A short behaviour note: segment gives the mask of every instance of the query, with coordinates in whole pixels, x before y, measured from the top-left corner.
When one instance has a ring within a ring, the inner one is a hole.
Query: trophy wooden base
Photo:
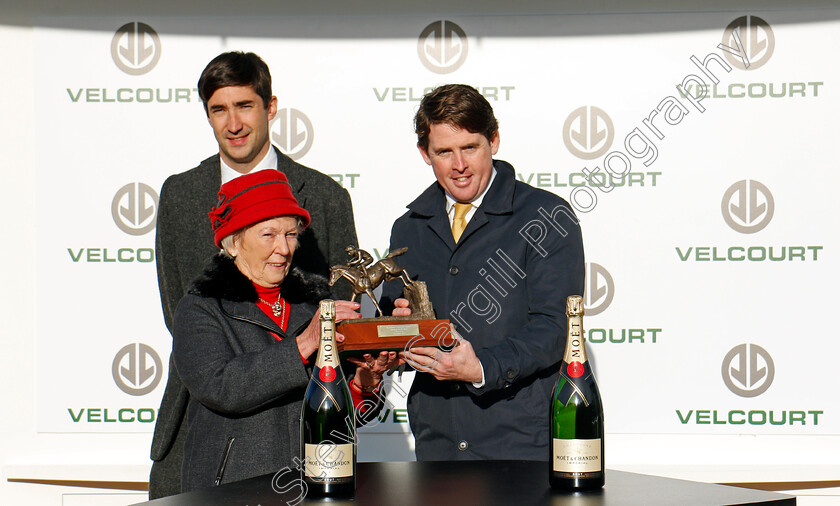
[[[337,331],[345,336],[344,343],[338,343],[338,348],[342,355],[348,356],[361,355],[365,353],[377,353],[381,351],[402,351],[413,347],[432,346],[444,349],[451,349],[455,344],[451,336],[449,319],[441,319],[419,320],[409,317],[390,317],[366,318],[343,322],[337,326]]]

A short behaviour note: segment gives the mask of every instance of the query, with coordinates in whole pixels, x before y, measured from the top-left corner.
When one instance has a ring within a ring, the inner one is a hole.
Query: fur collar
[[[199,296],[230,300],[234,302],[257,302],[258,296],[251,281],[239,271],[232,259],[217,253],[212,259],[200,276],[194,280],[188,292]],[[330,290],[326,278],[316,274],[305,272],[294,266],[283,282],[281,292],[284,298],[290,303],[294,304],[306,302],[316,304],[323,299],[330,298]]]

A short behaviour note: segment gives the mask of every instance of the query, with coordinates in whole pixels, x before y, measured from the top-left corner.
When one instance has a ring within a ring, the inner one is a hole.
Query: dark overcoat
[[[436,380],[431,374],[418,371],[408,397],[409,422],[416,441],[417,460],[504,459],[548,460],[549,400],[563,355],[566,332],[565,302],[568,295],[584,293],[584,256],[579,222],[566,201],[558,196],[516,180],[513,166],[495,159],[496,176],[457,244],[453,240],[442,187],[436,182],[408,206],[409,211],[394,222],[389,249],[410,248],[398,261],[412,276],[426,282],[437,317],[451,319],[460,335],[472,344],[484,370],[485,386],[476,389],[472,383]],[[382,300],[388,307],[401,287],[392,282],[385,287]]]
[[[189,391],[188,426],[182,469],[182,492],[212,486],[218,477],[225,483],[296,467],[293,458],[300,455],[300,419],[304,392],[309,380],[309,374],[301,359],[295,337],[305,329],[318,309],[317,303],[330,293],[325,279],[293,270],[282,283],[282,294],[291,305],[286,333],[256,305],[258,297],[251,281],[242,275],[231,259],[218,255],[177,306],[173,330],[173,357],[182,382]],[[279,342],[271,333],[283,338]]]
[[[217,154],[205,160],[197,167],[183,173],[170,176],[163,184],[159,200],[155,248],[159,287],[165,322],[171,333],[173,315],[179,301],[195,278],[199,275],[209,259],[218,252],[213,241],[213,233],[207,213],[218,203],[218,191],[221,184],[220,160]],[[278,158],[277,169],[286,174],[298,203],[310,213],[312,222],[299,238],[300,246],[294,256],[293,263],[305,271],[327,275],[329,266],[346,262],[345,246],[358,245],[349,193],[327,175],[297,163],[274,148]],[[152,499],[181,492],[180,474],[186,430],[184,420],[189,397],[170,358],[169,375],[157,418],[151,450],[153,464],[150,477],[149,494]],[[351,294],[349,285],[334,291],[335,298],[347,298]]]

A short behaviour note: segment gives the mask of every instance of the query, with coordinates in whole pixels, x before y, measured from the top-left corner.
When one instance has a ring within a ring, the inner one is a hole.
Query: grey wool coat
[[[282,293],[291,306],[287,331],[283,331],[255,305],[258,297],[250,280],[242,275],[231,259],[218,254],[176,308],[174,319],[173,357],[183,383],[191,394],[188,409],[188,430],[182,467],[182,492],[210,486],[220,477],[220,484],[296,467],[292,459],[300,455],[300,419],[304,392],[309,380],[309,373],[302,361],[294,338],[306,328],[318,308],[318,301],[329,296],[329,290],[325,278],[295,269],[283,280]],[[279,342],[272,333],[284,338]]]
[[[166,325],[171,333],[175,308],[193,280],[199,275],[209,259],[218,252],[213,242],[213,233],[207,213],[218,202],[218,191],[221,183],[219,154],[215,154],[190,171],[170,176],[163,184],[159,201],[156,234],[156,260],[161,301]],[[299,204],[310,212],[312,222],[299,238],[300,246],[295,254],[293,264],[309,272],[326,275],[330,266],[346,262],[345,246],[358,245],[349,193],[329,176],[295,162],[275,148],[278,159],[277,169],[286,174]],[[149,488],[150,499],[179,493],[181,465],[186,429],[185,419],[189,395],[182,383],[174,364],[170,358],[169,376],[157,418],[151,450],[152,466]],[[348,286],[337,286],[333,292],[334,298],[348,298],[351,292]]]

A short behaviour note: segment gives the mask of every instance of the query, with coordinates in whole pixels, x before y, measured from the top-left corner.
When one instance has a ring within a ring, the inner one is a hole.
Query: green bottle
[[[304,399],[301,420],[301,453],[305,462],[301,471],[308,497],[351,497],[355,494],[356,480],[357,447],[355,429],[354,406],[347,382],[341,369],[335,334],[335,303],[331,299],[320,302],[320,342],[316,363]]]
[[[583,300],[581,296],[574,295],[567,298],[568,332],[564,356],[551,399],[550,418],[551,441],[550,445],[549,480],[551,486],[557,490],[576,491],[601,488],[605,482],[604,451],[604,417],[600,393],[586,351],[582,320],[584,312]]]

